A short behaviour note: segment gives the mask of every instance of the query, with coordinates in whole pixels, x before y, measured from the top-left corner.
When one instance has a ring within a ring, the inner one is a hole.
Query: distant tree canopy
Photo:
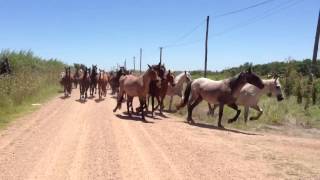
[[[312,70],[312,62],[310,59],[306,59],[302,61],[295,60],[291,60],[287,62],[273,62],[265,64],[261,64],[253,65],[252,67],[254,71],[255,72],[260,75],[265,76],[269,74],[274,72],[276,73],[285,74],[287,70],[289,67],[287,66],[292,66],[293,69],[303,76],[307,76]],[[238,67],[229,68],[221,71],[221,73],[227,73],[232,75],[240,72],[248,68],[251,64],[247,62],[242,65]],[[320,76],[320,61],[314,68],[314,73],[315,77],[319,78]]]

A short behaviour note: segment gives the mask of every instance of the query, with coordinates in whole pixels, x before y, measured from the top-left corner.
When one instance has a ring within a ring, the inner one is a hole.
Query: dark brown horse
[[[85,100],[87,97],[87,92],[90,86],[90,83],[91,79],[90,81],[89,68],[88,70],[85,66],[84,68],[84,72],[82,73],[80,73],[80,82],[79,80],[80,88],[80,100]]]
[[[90,96],[93,96],[94,93],[95,95],[97,90],[98,74],[97,69],[97,65],[92,65],[92,68],[90,72]]]
[[[170,70],[167,73],[166,71],[164,78],[161,79],[159,87],[157,84],[150,84],[150,88],[148,102],[149,104],[149,98],[151,98],[152,108],[152,117],[153,115],[155,110],[159,107],[160,114],[162,114],[162,112],[164,108],[164,99],[165,99],[169,84],[173,87],[175,86],[173,72],[172,74]],[[154,106],[154,98],[156,98],[158,103],[157,106]],[[158,81],[152,81],[155,83],[159,83]]]
[[[251,72],[251,67],[247,72],[241,72],[241,73],[231,78],[219,81],[215,81],[205,78],[199,78],[192,81],[188,83],[184,94],[184,98],[180,105],[177,105],[177,109],[183,107],[188,103],[188,116],[187,118],[188,122],[193,123],[192,114],[193,109],[203,100],[205,100],[209,103],[214,104],[219,104],[219,116],[218,127],[223,127],[221,123],[223,112],[224,105],[227,105],[233,109],[237,111],[237,113],[234,118],[229,119],[228,122],[229,123],[236,121],[241,111],[239,110],[237,104],[236,106],[236,101],[240,93],[241,88],[247,83],[254,85],[261,89],[265,87],[261,79],[255,74]]]
[[[63,77],[62,78],[60,83],[63,85],[64,89],[64,93],[65,97],[69,96],[70,94],[71,96],[72,86],[73,79],[71,75],[71,71],[70,67],[65,67],[65,73]]]
[[[0,75],[3,74],[11,74],[11,70],[8,58],[6,56],[4,60],[4,61],[0,63]]]
[[[124,75],[128,75],[130,73],[124,68],[126,67],[120,67],[120,68],[115,74],[114,72],[110,73],[110,77],[109,82],[111,89],[111,94],[115,94],[119,92],[119,81],[120,77]]]
[[[174,75],[169,71],[167,74],[165,66],[160,63],[156,65],[151,66],[158,72],[159,78],[160,76],[160,81],[158,80],[152,81],[150,84],[149,96],[148,101],[148,105],[149,103],[149,98],[151,98],[152,110],[151,112],[153,117],[153,115],[155,110],[159,107],[160,111],[160,113],[161,115],[164,107],[164,105],[163,103],[166,96],[166,93],[168,88],[168,84],[170,84],[173,86],[175,85],[174,80]],[[158,105],[156,106],[154,105],[154,101],[155,97],[157,99]]]

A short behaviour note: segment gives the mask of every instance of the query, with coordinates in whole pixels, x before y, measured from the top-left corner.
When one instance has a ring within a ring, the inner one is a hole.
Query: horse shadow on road
[[[85,100],[81,99],[78,99],[74,101],[78,102],[82,104],[84,104],[88,101],[84,99]]]
[[[220,128],[216,126],[208,124],[201,123],[195,122],[197,123],[191,124],[189,125],[194,126],[202,128],[211,129],[215,130],[224,131],[228,132],[241,134],[246,135],[252,135],[256,136],[258,135],[262,136],[262,134],[258,134],[254,133],[245,132],[237,130],[224,128]],[[188,124],[190,123],[186,122],[184,122]]]
[[[93,100],[97,103],[99,103],[105,100],[105,98],[100,98]]]
[[[59,98],[63,100],[70,98],[70,96],[60,96]]]
[[[144,123],[153,123],[155,122],[144,120],[142,120],[141,117],[137,116],[133,116],[133,114],[131,117],[127,115],[125,115],[117,114],[116,116],[121,119],[124,120],[139,121],[143,122]]]

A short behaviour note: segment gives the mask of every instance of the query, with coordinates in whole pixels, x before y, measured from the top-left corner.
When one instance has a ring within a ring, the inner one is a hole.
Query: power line
[[[239,13],[250,9],[254,8],[270,3],[274,1],[275,0],[267,0],[260,2],[246,7],[234,10],[228,12],[213,16],[213,18],[220,18],[222,17],[231,15]]]
[[[174,42],[167,45],[161,47],[165,48],[173,46],[175,46],[177,42],[178,42],[188,37],[189,36],[198,29],[205,23],[205,20],[202,20],[202,21],[189,31],[183,35],[181,36],[179,37],[181,38],[176,39]]]
[[[233,26],[222,31],[223,32],[215,33],[214,32],[213,37],[220,36],[229,32],[231,32],[238,29],[252,24],[260,21],[264,19],[280,12],[283,10],[291,8],[291,7],[296,5],[296,4],[300,3],[305,0],[299,0],[293,1],[295,0],[289,0],[282,4],[274,8],[273,8],[266,10],[262,16],[257,16],[248,20],[247,22],[243,23],[239,23]]]

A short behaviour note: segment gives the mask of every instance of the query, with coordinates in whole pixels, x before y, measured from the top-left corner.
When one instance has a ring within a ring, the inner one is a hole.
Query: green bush
[[[45,91],[49,93],[46,89],[53,89],[53,87],[58,87],[58,81],[60,72],[63,71],[64,65],[63,63],[55,59],[51,59],[47,60],[36,56],[30,51],[22,51],[18,52],[5,50],[0,53],[0,62],[5,58],[3,57],[8,57],[12,70],[12,74],[8,75],[0,75],[0,116],[5,117],[14,112],[13,109],[17,108],[17,106],[21,105],[27,100],[36,96]]]

